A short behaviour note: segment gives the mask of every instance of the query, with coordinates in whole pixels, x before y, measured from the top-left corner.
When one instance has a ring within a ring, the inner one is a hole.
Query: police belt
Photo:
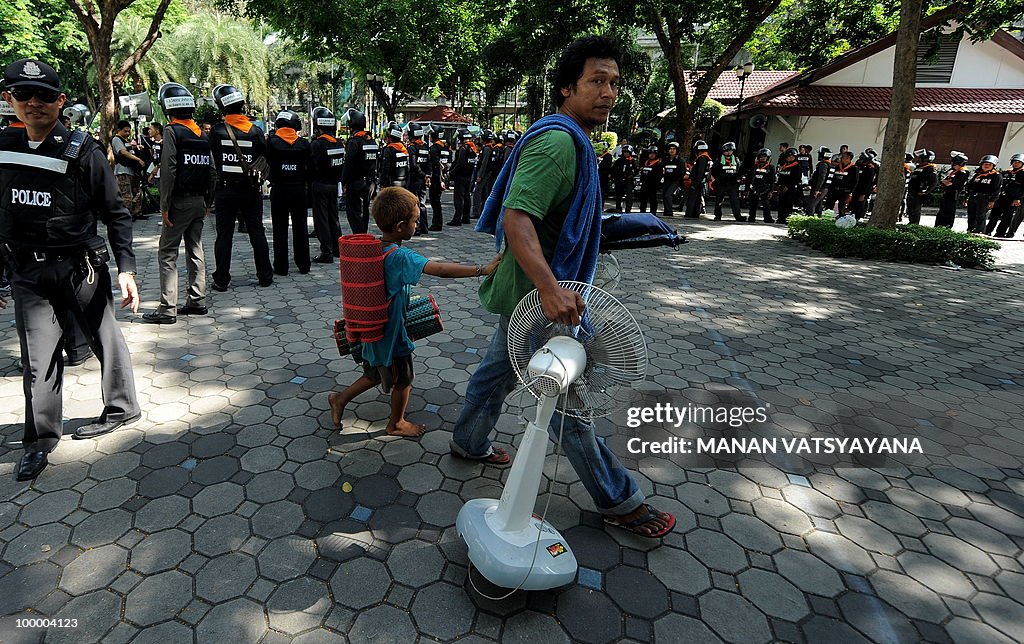
[[[9,262],[16,265],[22,265],[40,262],[60,262],[68,260],[84,260],[88,254],[86,246],[80,246],[56,249],[35,249],[12,246],[8,243],[1,243],[0,248],[4,257]]]

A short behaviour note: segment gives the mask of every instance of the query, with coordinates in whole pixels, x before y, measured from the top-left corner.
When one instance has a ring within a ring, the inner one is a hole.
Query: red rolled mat
[[[371,342],[380,340],[383,336],[383,329],[386,324],[389,304],[384,283],[384,257],[380,240],[368,234],[342,236],[339,241],[343,317],[346,321],[346,336],[350,342]]]

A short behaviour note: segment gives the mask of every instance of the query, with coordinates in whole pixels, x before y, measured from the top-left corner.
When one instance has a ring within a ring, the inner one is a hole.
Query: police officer
[[[21,59],[5,67],[2,100],[9,103],[25,126],[0,138],[0,255],[10,271],[13,297],[17,307],[16,327],[21,347],[26,408],[22,446],[25,451],[19,462],[15,477],[22,481],[34,479],[48,464],[48,453],[58,446],[63,430],[61,390],[64,367],[60,348],[69,315],[75,317],[100,360],[103,410],[99,418],[75,431],[75,438],[97,437],[140,418],[129,351],[114,316],[107,242],[97,235],[97,220],[103,220],[117,266],[122,308],[138,309],[139,295],[135,281],[131,215],[121,201],[112,172],[100,147],[85,131],[70,132],[57,120],[67,97],[60,91],[60,80],[53,68],[39,60]],[[6,298],[0,295],[0,308],[6,307]]]
[[[429,196],[432,213],[432,222],[428,231],[436,232],[442,230],[443,222],[443,216],[441,200],[441,196],[444,189],[449,165],[451,160],[451,152],[443,138],[443,132],[439,127],[430,132],[431,144],[429,151],[429,173],[428,182]]]
[[[771,151],[767,148],[763,148],[758,151],[754,165],[751,169],[749,183],[751,199],[748,221],[755,222],[758,208],[762,208],[764,223],[774,223],[771,213],[771,194],[776,182],[776,169],[771,163]]]
[[[838,204],[836,211],[837,216],[841,217],[849,213],[853,202],[853,194],[857,186],[859,177],[859,171],[853,160],[853,153],[847,150],[840,154],[839,163],[834,165],[834,170],[827,198],[827,205],[830,209],[834,204]]]
[[[634,154],[634,148],[627,144],[623,146],[621,155],[614,162],[612,171],[615,187],[615,198],[616,202],[615,213],[630,213],[632,208],[635,177],[637,173],[637,164]],[[622,209],[625,202],[625,210]]]
[[[952,229],[954,225],[959,194],[968,182],[970,175],[966,167],[969,160],[964,153],[954,150],[951,154],[951,168],[945,177],[940,182],[943,187],[942,198],[935,221],[935,227],[943,227]]]
[[[645,157],[639,169],[640,175],[639,201],[640,205],[640,213],[649,211],[653,214],[657,214],[657,208],[663,173],[663,168],[657,145],[651,145],[644,152]]]
[[[340,253],[338,240],[341,235],[338,208],[338,192],[345,158],[343,145],[336,138],[336,120],[334,115],[327,107],[316,107],[312,114],[314,137],[310,144],[311,191],[314,228],[320,244],[320,253],[314,261],[318,263],[331,264]]]
[[[851,211],[858,220],[866,216],[872,196],[875,192],[877,184],[879,167],[875,160],[877,155],[873,149],[867,148],[859,157],[856,164],[858,173],[857,182],[852,195]]]
[[[214,102],[224,116],[224,121],[213,126],[210,137],[214,163],[219,178],[214,201],[216,235],[214,247],[215,261],[212,288],[220,292],[228,291],[231,280],[230,272],[234,227],[236,219],[244,225],[252,247],[257,277],[260,285],[266,287],[272,284],[273,276],[263,219],[262,176],[258,175],[255,164],[266,164],[266,140],[262,129],[252,123],[244,113],[245,104],[243,94],[233,86],[222,83],[213,89]]]
[[[904,191],[898,215],[898,221],[902,221],[906,213],[909,188],[909,182],[914,169],[914,155],[906,152],[903,166],[904,178]]]
[[[832,154],[830,148],[821,145],[818,150],[818,161],[811,176],[809,185],[811,189],[806,201],[805,214],[810,216],[821,212],[821,207],[828,189],[827,183],[833,171],[831,159]]]
[[[932,162],[935,158],[935,154],[932,150],[921,149],[914,153],[916,166],[912,172],[907,187],[907,212],[910,223],[915,224],[920,223],[922,205],[927,198],[930,192],[938,184],[938,178],[935,167]]]
[[[347,219],[353,234],[367,233],[369,222],[370,189],[376,175],[378,152],[378,146],[366,130],[366,119],[364,114],[353,107],[344,114],[350,131],[350,135],[345,147],[345,162],[342,173],[342,181],[345,198]]]
[[[1002,177],[997,170],[998,158],[994,155],[987,155],[982,158],[978,168],[967,184],[967,196],[968,232],[980,234],[984,232],[986,213],[994,206],[1001,189]]]
[[[778,223],[785,224],[788,218],[801,195],[800,190],[802,172],[799,163],[796,159],[797,150],[788,146],[783,153],[783,160],[777,171],[777,190],[779,194],[779,204]]]
[[[708,152],[709,148],[707,142],[698,139],[694,144],[692,153],[693,159],[692,166],[689,173],[691,183],[687,197],[687,208],[686,217],[692,219],[699,219],[704,207],[704,194],[707,181],[710,175],[712,160]]]
[[[685,160],[678,155],[679,143],[671,140],[667,145],[667,151],[662,160],[663,174],[662,198],[665,217],[674,217],[674,200],[676,192],[678,191],[686,171]]]
[[[448,226],[459,226],[464,223],[469,224],[472,207],[472,180],[476,165],[479,151],[473,140],[472,132],[465,128],[461,128],[458,133],[461,142],[455,154],[450,171],[450,175],[454,184],[454,215],[452,220],[448,222]]]
[[[990,234],[995,230],[995,237],[1013,237],[1020,223],[1019,219],[1016,227],[1012,226],[1012,222],[1017,219],[1024,193],[1024,155],[1016,154],[1011,157],[1011,167],[1002,173],[1002,182],[1000,194],[992,208],[985,234]],[[999,229],[995,229],[996,223]]]
[[[310,176],[311,149],[309,141],[298,134],[302,127],[300,117],[294,111],[284,110],[278,114],[275,120],[275,131],[267,139],[267,157],[270,167],[271,194],[270,199],[274,248],[273,259],[273,272],[278,275],[287,275],[289,270],[288,239],[289,220],[291,224],[295,262],[300,274],[308,273],[311,265],[307,221],[307,186]]]
[[[740,204],[738,188],[741,180],[740,165],[740,159],[735,155],[736,145],[732,142],[725,142],[722,147],[722,154],[712,167],[712,174],[714,181],[715,202],[714,219],[717,221],[722,219],[723,213],[722,207],[724,199],[728,197],[734,220],[739,221],[745,221]]]
[[[477,175],[483,183],[482,192],[484,203],[492,191],[493,186],[510,150],[506,147],[505,143],[508,133],[496,132],[494,138],[485,168]],[[512,140],[514,144],[514,138]]]
[[[417,123],[411,121],[407,127],[408,142],[406,146],[409,156],[409,184],[408,189],[418,198],[420,215],[416,234],[424,234],[428,231],[427,226],[426,209],[424,203],[424,194],[426,183],[426,179],[429,174],[429,147],[423,139],[424,131],[423,127]]]
[[[213,201],[216,178],[209,139],[193,119],[195,104],[192,94],[180,84],[172,82],[160,86],[158,100],[171,121],[164,131],[160,178],[160,197],[163,222],[158,249],[161,287],[161,302],[157,310],[144,314],[143,322],[155,324],[174,324],[178,315],[205,315],[208,311],[206,304],[206,269],[202,238],[204,220]],[[179,245],[184,241],[188,273],[185,305],[176,310],[178,299],[178,280],[177,263]]]
[[[408,188],[409,168],[410,162],[407,148],[402,142],[402,128],[392,120],[385,128],[386,145],[381,152],[380,171],[378,183],[381,188],[390,187]]]
[[[473,177],[473,200],[471,217],[475,219],[479,218],[486,200],[490,194],[484,192],[487,183],[485,179],[488,173],[489,164],[492,157],[495,140],[495,135],[493,131],[485,129],[482,133],[481,144]],[[601,194],[608,195],[607,191]],[[599,174],[601,167],[599,162]],[[604,189],[604,183],[601,188]]]

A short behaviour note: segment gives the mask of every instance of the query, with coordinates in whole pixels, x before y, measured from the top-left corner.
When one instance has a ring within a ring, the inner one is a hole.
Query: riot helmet
[[[161,85],[158,91],[158,101],[165,114],[170,117],[185,118],[191,118],[195,110],[195,101],[193,96],[189,90],[179,83],[173,82],[169,82]]]
[[[423,135],[423,127],[419,123],[415,122],[409,122],[407,125],[407,131],[410,139],[420,139]]]
[[[995,155],[989,155],[984,156],[981,160],[979,164],[989,163],[993,165],[993,166],[997,166],[999,162],[999,158]]]
[[[905,161],[906,163],[910,163],[914,161],[914,155],[911,153],[906,153],[905,156]]]
[[[238,114],[243,112],[245,100],[243,95],[238,89],[231,85],[227,84],[219,84],[212,91],[214,101],[219,110],[224,114]]]
[[[504,133],[504,141],[506,145],[510,145],[515,143],[519,135],[513,130],[509,130]]]
[[[403,131],[396,121],[389,121],[386,126],[384,132],[385,136],[393,138],[397,141],[401,141]]]
[[[350,131],[354,133],[364,131],[366,130],[366,117],[364,113],[354,108],[350,108],[344,113],[343,120],[347,125]]]
[[[951,163],[954,165],[966,166],[969,160],[967,155],[962,152],[956,151],[951,151]]]
[[[290,110],[283,110],[275,117],[275,128],[291,128],[297,131],[301,130],[302,127],[301,120],[298,114]]]
[[[703,140],[696,140],[693,146],[693,150],[699,152],[707,151],[709,148],[707,143]]]
[[[458,131],[459,138],[463,141],[467,141],[472,140],[473,136],[469,129],[465,128],[460,128]]]
[[[1020,153],[1018,153],[1013,155],[1010,159],[1011,163],[1018,162],[1024,163],[1024,154]]]
[[[830,148],[827,146],[819,146],[818,152],[819,160],[824,160],[830,158],[832,153]]]
[[[924,160],[930,162],[935,159],[935,155],[934,151],[926,149],[920,149],[913,153],[914,158],[918,160]]]
[[[495,133],[488,129],[482,130],[482,135],[481,137],[483,142],[494,141],[495,137]]]
[[[767,159],[771,159],[771,151],[767,148],[760,148],[757,153],[757,158],[763,157]]]
[[[321,106],[314,109],[312,113],[312,119],[314,128],[327,133],[332,134],[336,131],[337,121],[332,111],[326,107]]]
[[[734,142],[727,142],[722,145],[722,152],[730,151],[734,152],[736,150],[736,146]]]

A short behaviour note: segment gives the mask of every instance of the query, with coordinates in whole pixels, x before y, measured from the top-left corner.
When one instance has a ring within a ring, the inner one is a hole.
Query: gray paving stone
[[[771,633],[766,619],[751,603],[739,595],[715,589],[701,596],[699,600],[702,620],[723,639],[730,642],[767,642],[771,640]]]
[[[71,542],[83,548],[92,548],[113,543],[131,529],[132,515],[127,511],[120,509],[114,509],[90,515],[81,522],[76,525],[72,534]]]
[[[819,557],[836,569],[865,576],[876,568],[874,561],[865,550],[845,537],[825,532],[814,532],[804,537],[811,553]]]
[[[796,535],[802,535],[809,531],[812,527],[810,520],[804,513],[785,502],[777,499],[763,498],[754,500],[753,504],[756,515],[778,531]]]
[[[196,575],[196,596],[213,603],[220,603],[243,595],[256,579],[257,574],[255,561],[249,556],[234,552],[210,559]]]
[[[296,634],[322,624],[332,604],[326,586],[323,582],[308,578],[301,578],[284,583],[276,590],[267,603],[267,611],[271,628],[292,635]]]
[[[1024,606],[1007,598],[989,593],[980,593],[971,600],[971,604],[985,622],[1011,638],[1019,638],[1020,625],[1024,619]]]
[[[226,515],[207,520],[195,533],[194,538],[195,542],[194,547],[195,551],[208,556],[214,556],[238,549],[250,536],[249,523],[244,519],[234,515]]]
[[[36,526],[59,521],[76,509],[82,496],[73,490],[59,490],[41,495],[30,502],[23,508],[19,517],[21,522],[29,526]]]
[[[232,512],[244,501],[244,494],[242,486],[229,482],[223,482],[206,487],[192,498],[192,507],[194,512],[205,517],[212,517]]]
[[[762,521],[753,516],[736,513],[731,513],[721,518],[723,532],[745,548],[768,554],[774,553],[782,548],[783,544],[777,532]]]
[[[805,592],[826,597],[834,597],[846,589],[837,571],[811,554],[792,550],[784,550],[772,556],[779,573],[792,583]]]
[[[391,606],[382,605],[360,613],[356,619],[348,635],[351,642],[379,642],[383,644],[404,644],[414,641],[417,636],[417,631],[407,613]]]
[[[3,555],[4,560],[15,566],[19,566],[49,558],[49,552],[55,552],[68,543],[71,529],[61,524],[51,523],[26,530],[13,539],[8,543]]]
[[[135,514],[135,524],[137,528],[147,532],[154,532],[175,526],[190,513],[190,503],[188,499],[177,495],[173,495],[154,499],[150,501]]]
[[[331,578],[330,585],[335,601],[350,608],[359,609],[366,608],[382,601],[391,582],[386,566],[380,562],[365,558],[358,558],[340,564]]]
[[[950,615],[948,609],[936,594],[921,584],[905,576],[890,571],[878,570],[870,576],[871,583],[878,595],[908,617],[919,619],[935,623],[940,623]]]
[[[174,616],[192,600],[192,578],[178,571],[167,571],[147,578],[128,594],[125,605],[125,618],[138,625],[144,627],[164,621]]]
[[[296,531],[305,519],[301,506],[288,501],[279,501],[260,507],[252,517],[253,533],[271,539],[291,534]]]
[[[442,640],[449,640],[468,633],[472,626],[476,609],[463,589],[442,582],[438,582],[420,590],[417,594],[412,606],[411,612],[419,631]]]
[[[137,493],[135,481],[125,478],[118,478],[102,482],[92,488],[83,496],[81,505],[85,510],[96,511],[106,510],[120,506]]]
[[[294,477],[297,485],[302,488],[310,490],[318,490],[333,485],[341,475],[341,471],[337,464],[327,461],[319,460],[303,464],[294,474]]]
[[[739,588],[742,595],[748,599],[769,616],[776,617],[789,621],[797,622],[804,618],[811,610],[801,591],[795,586],[786,581],[778,575],[762,570],[753,569],[742,572],[738,577]]]
[[[722,642],[721,638],[716,635],[700,620],[674,613],[672,613],[657,620],[654,624],[654,634],[656,642],[702,642],[711,643]]]
[[[292,537],[283,537],[270,542],[258,556],[258,568],[261,575],[275,581],[283,581],[304,575],[316,557],[311,540]]]
[[[540,642],[555,644],[562,643],[568,644],[570,639],[558,624],[554,617],[531,610],[527,610],[513,616],[506,621],[502,634],[501,640],[503,644],[533,644]]]
[[[733,574],[737,573],[749,565],[743,549],[723,534],[715,531],[704,529],[699,529],[686,534],[686,543],[688,551],[692,554],[702,563],[712,570],[718,570]]]
[[[929,555],[909,551],[900,554],[897,558],[902,568],[907,574],[937,593],[967,600],[975,593],[975,589],[962,573],[938,559]]]
[[[977,621],[960,617],[955,617],[945,625],[946,631],[954,642],[969,644],[1010,644],[1014,641],[988,625]]]
[[[115,545],[109,545],[91,550],[85,551],[65,567],[61,576],[60,588],[73,595],[82,595],[106,587],[126,569],[128,553],[125,549]]]
[[[440,578],[445,562],[443,556],[435,545],[419,540],[410,540],[395,546],[388,557],[387,566],[392,578],[397,582],[416,588],[421,587]]]
[[[268,503],[283,499],[291,492],[295,485],[292,476],[282,471],[270,471],[258,474],[245,485],[246,497],[250,500],[257,503]]]
[[[150,535],[131,549],[131,568],[147,575],[173,569],[191,553],[192,545],[192,536],[185,532],[175,529],[169,529]]]
[[[266,616],[262,607],[250,599],[240,598],[216,606],[202,619],[195,631],[197,641],[210,642],[232,642],[237,641],[256,642],[268,632]]]
[[[60,569],[57,565],[50,562],[42,561],[12,570],[0,578],[0,588],[5,589],[0,595],[0,614],[11,615],[22,612],[44,598],[56,588]]]
[[[257,473],[272,471],[277,469],[285,462],[286,457],[283,449],[269,445],[264,445],[248,451],[241,457],[240,462],[243,469],[250,472]]]
[[[46,641],[76,644],[83,642],[97,642],[117,624],[121,613],[122,599],[117,595],[107,590],[99,590],[94,592],[74,598],[62,607],[53,617],[57,619],[74,619],[78,621],[78,628],[51,629],[47,632]]]
[[[169,621],[162,624],[142,630],[136,638],[132,640],[132,644],[167,644],[173,642],[184,642],[192,640],[192,630],[188,627],[180,623],[173,621]]]

